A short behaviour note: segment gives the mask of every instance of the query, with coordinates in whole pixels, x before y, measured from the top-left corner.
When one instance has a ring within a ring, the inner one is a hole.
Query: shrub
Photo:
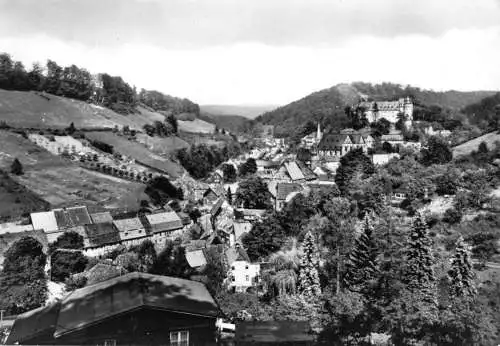
[[[456,224],[460,222],[462,218],[462,212],[459,210],[455,208],[450,208],[446,210],[443,216],[443,221],[449,224]]]

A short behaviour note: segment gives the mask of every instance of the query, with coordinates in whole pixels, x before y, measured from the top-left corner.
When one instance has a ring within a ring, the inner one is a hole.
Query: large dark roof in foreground
[[[113,316],[142,307],[148,307],[163,310],[212,317],[218,316],[219,312],[218,306],[203,283],[178,278],[134,272],[76,290],[68,295],[61,301],[44,308],[34,310],[18,316],[7,343],[23,342],[40,333],[52,333],[56,338],[63,335],[85,327]]]

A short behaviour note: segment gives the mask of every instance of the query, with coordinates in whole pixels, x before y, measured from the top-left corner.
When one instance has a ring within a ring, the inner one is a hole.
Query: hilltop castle
[[[395,101],[361,101],[354,107],[357,109],[363,109],[364,114],[369,122],[372,123],[384,118],[393,124],[399,121],[398,114],[404,114],[405,118],[405,126],[410,128],[413,120],[413,103],[409,96]]]

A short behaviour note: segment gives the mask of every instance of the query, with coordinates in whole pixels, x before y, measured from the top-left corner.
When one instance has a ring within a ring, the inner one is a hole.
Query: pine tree
[[[356,240],[353,252],[351,253],[347,267],[347,271],[345,279],[347,287],[353,291],[357,291],[362,290],[369,285],[370,281],[374,280],[378,271],[377,264],[377,260],[378,252],[373,234],[373,226],[369,216],[365,215],[363,232]]]
[[[303,243],[304,253],[301,260],[301,265],[299,275],[299,292],[306,297],[316,297],[320,295],[321,291],[318,270],[318,251],[314,235],[309,231],[305,236]]]
[[[227,201],[231,206],[232,204],[232,192],[230,187],[228,187],[227,192]]]
[[[24,173],[23,170],[22,164],[20,162],[16,157],[11,165],[11,173],[17,175],[21,175]]]
[[[403,282],[407,285],[407,289],[411,292],[422,294],[425,301],[433,303],[436,303],[436,280],[433,269],[434,259],[432,252],[432,242],[428,234],[428,226],[423,215],[418,213],[415,218],[405,252],[406,268],[403,279]]]
[[[457,241],[456,245],[455,254],[452,259],[451,268],[448,272],[448,276],[450,280],[450,296],[457,298],[471,298],[475,296],[476,290],[474,283],[474,273],[469,248],[469,247],[461,236]]]

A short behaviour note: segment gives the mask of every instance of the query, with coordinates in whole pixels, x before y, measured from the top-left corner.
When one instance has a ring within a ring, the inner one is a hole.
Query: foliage
[[[222,252],[218,250],[213,249],[206,252],[206,256],[207,264],[204,270],[204,274],[207,278],[207,287],[213,296],[217,296],[225,291],[224,286],[224,282],[227,276],[228,268],[226,263],[223,258],[224,256]]]
[[[427,144],[427,148],[423,148],[421,151],[422,156],[421,161],[423,165],[429,166],[433,164],[444,164],[452,160],[452,153],[450,149],[448,144],[442,139],[438,137],[430,137]]]
[[[186,259],[185,252],[185,248],[175,244],[171,241],[167,240],[164,248],[158,255],[154,261],[150,273],[160,275],[170,276],[188,279],[193,273],[193,269],[189,265]]]
[[[71,276],[65,280],[65,287],[66,291],[71,291],[84,287],[87,283],[87,278],[84,276],[79,276],[75,277]]]
[[[475,275],[473,269],[470,253],[467,245],[462,237],[459,237],[456,243],[455,253],[452,259],[451,268],[448,272],[448,276],[450,280],[450,297],[467,298],[473,298],[477,292],[475,287],[474,280]]]
[[[373,131],[373,135],[376,137],[381,137],[382,135],[386,135],[390,133],[391,123],[387,120],[388,119],[382,118],[371,124],[370,125]]]
[[[345,278],[347,287],[352,291],[367,292],[373,284],[377,277],[378,267],[377,263],[378,251],[373,233],[374,229],[369,216],[366,214],[363,224],[363,231],[359,237],[356,240],[353,251],[352,251],[347,265]]]
[[[20,175],[24,174],[23,169],[23,167],[19,160],[16,158],[15,158],[11,165],[11,173],[16,175]]]
[[[166,112],[166,113],[171,115],[175,115],[183,113],[193,113],[198,115],[200,111],[198,105],[194,103],[187,99],[182,99],[170,96],[157,91],[141,89],[138,96],[140,102],[150,107],[156,111]]]
[[[113,154],[114,153],[114,149],[112,145],[96,140],[91,140],[90,142],[92,146],[104,152],[109,154]]]
[[[149,240],[144,240],[141,244],[131,247],[129,250],[136,253],[138,257],[138,261],[137,268],[139,272],[150,272],[157,258],[157,254],[153,243]]]
[[[50,251],[52,252],[56,249],[60,248],[65,249],[83,249],[84,245],[84,241],[83,236],[73,231],[68,231],[70,232],[65,232],[56,239],[56,241],[50,244]]]
[[[52,280],[58,282],[63,282],[71,275],[77,273],[83,272],[85,269],[88,261],[86,257],[80,252],[67,252],[57,251],[51,255],[51,271],[50,275]]]
[[[459,209],[454,208],[450,208],[446,210],[443,216],[443,221],[449,224],[456,224],[460,222],[462,218],[462,211]]]
[[[219,165],[231,157],[239,155],[240,151],[240,147],[236,145],[231,145],[231,143],[222,148],[214,146],[198,145],[194,145],[189,149],[184,148],[177,152],[177,157],[182,166],[190,173],[190,175],[197,179],[205,178]]]
[[[247,253],[252,261],[265,257],[281,248],[285,241],[285,236],[284,231],[278,220],[272,217],[271,218],[267,218],[256,224],[254,226],[250,232],[244,236],[243,241]]]
[[[248,158],[239,168],[239,176],[244,177],[248,175],[255,174],[257,171],[257,167],[255,159],[251,158]]]
[[[177,188],[164,176],[157,176],[152,179],[148,182],[146,187],[144,191],[150,198],[153,204],[162,206],[163,205],[172,199],[183,199],[183,192],[181,187]]]
[[[224,182],[229,183],[236,181],[237,175],[236,169],[235,169],[234,165],[230,164],[223,164],[222,167],[223,176]]]
[[[304,162],[306,162],[311,161],[312,155],[311,151],[309,149],[305,148],[299,148],[297,151],[296,158],[297,156],[297,160]]]
[[[477,124],[483,124],[483,126],[492,129],[498,128],[498,118],[500,114],[500,93],[495,94],[484,98],[480,101],[474,104],[470,104],[462,110],[464,113],[470,116],[472,121]]]
[[[303,254],[301,260],[301,264],[299,272],[299,292],[309,299],[317,298],[321,294],[321,290],[318,271],[318,251],[314,235],[309,231],[306,235],[303,242]]]
[[[47,295],[47,281],[45,275],[44,268],[46,260],[46,256],[43,252],[43,246],[35,239],[31,237],[23,237],[12,245],[5,253],[5,258],[0,276],[0,309],[6,309],[8,314],[18,314],[42,306],[45,302]]]
[[[342,157],[340,161],[340,165],[337,170],[335,178],[335,181],[341,193],[345,195],[348,191],[349,184],[354,177],[358,174],[364,179],[372,175],[376,171],[373,164],[369,157],[365,155],[361,149],[354,149]]]
[[[261,178],[257,177],[251,177],[241,182],[238,189],[235,200],[235,205],[243,208],[250,209],[272,209],[271,195],[267,187],[267,185]]]

